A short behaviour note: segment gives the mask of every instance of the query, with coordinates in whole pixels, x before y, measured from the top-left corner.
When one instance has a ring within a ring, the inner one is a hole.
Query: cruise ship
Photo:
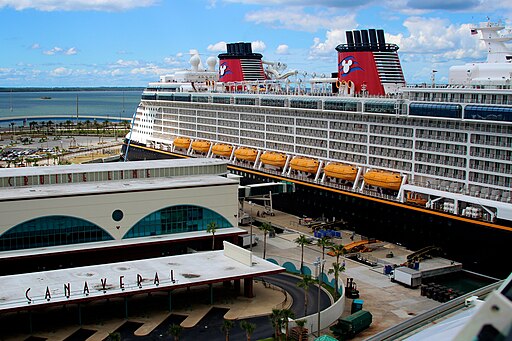
[[[502,261],[509,258],[508,248],[512,243],[512,56],[505,43],[512,38],[502,33],[505,27],[500,24],[487,22],[471,29],[471,35],[479,32],[488,49],[487,61],[451,67],[448,84],[435,84],[435,70],[430,84],[406,84],[398,53],[399,46],[385,42],[384,30],[376,29],[346,31],[346,42],[335,47],[338,58],[337,72],[327,75],[290,70],[283,63],[265,61],[261,54],[253,52],[250,43],[227,43],[227,52],[207,59],[205,68],[198,53],[190,58],[191,69],[160,77],[160,81],[150,83],[143,93],[123,148],[123,155],[129,160],[186,157],[210,157],[228,159],[230,172],[243,176],[243,183],[284,181],[295,184],[295,192],[275,196],[274,205],[295,214],[341,220],[359,233],[403,244],[413,249],[433,245],[441,247],[447,255],[464,263],[465,267],[487,273],[507,276],[511,267]]]

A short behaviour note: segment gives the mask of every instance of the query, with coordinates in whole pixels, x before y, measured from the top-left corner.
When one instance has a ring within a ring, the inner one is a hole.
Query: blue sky
[[[345,30],[380,28],[385,29],[387,41],[397,43],[400,47],[399,53],[408,83],[428,82],[433,69],[438,70],[437,81],[447,80],[448,66],[485,59],[485,48],[476,36],[470,35],[470,27],[479,22],[500,20],[507,26],[511,26],[512,2],[487,0],[233,0],[0,0],[0,87],[52,86],[145,86],[148,82],[158,80],[159,75],[189,67],[190,49],[199,50],[204,62],[208,56],[215,56],[225,50],[225,43],[241,41],[252,42],[254,50],[263,54],[265,60],[285,62],[289,69],[328,74],[336,70],[336,45],[345,42]]]

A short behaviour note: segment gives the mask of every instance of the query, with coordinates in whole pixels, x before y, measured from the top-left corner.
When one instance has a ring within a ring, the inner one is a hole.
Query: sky
[[[262,53],[266,61],[279,61],[288,65],[288,70],[328,75],[336,71],[337,57],[335,46],[345,42],[345,30],[376,28],[385,30],[387,42],[396,43],[407,83],[412,84],[431,81],[432,70],[436,70],[436,81],[440,83],[448,79],[448,67],[475,61],[484,61],[486,56],[485,47],[478,37],[470,34],[470,27],[489,20],[511,27],[512,1],[482,0],[0,0],[0,87],[133,86],[145,86],[148,82],[157,81],[161,75],[189,67],[190,50],[198,50],[204,63],[207,58],[225,52],[227,42],[252,42],[253,51]]]

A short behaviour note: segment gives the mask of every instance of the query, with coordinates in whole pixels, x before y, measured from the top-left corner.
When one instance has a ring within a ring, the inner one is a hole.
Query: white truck
[[[249,248],[251,244],[251,234],[247,234],[243,235],[240,235],[239,238],[239,246],[245,248]],[[257,245],[258,241],[258,237],[254,234],[252,234],[252,245],[255,246]]]
[[[391,281],[400,283],[408,287],[415,288],[421,285],[421,273],[417,270],[406,267],[396,267],[391,274]]]

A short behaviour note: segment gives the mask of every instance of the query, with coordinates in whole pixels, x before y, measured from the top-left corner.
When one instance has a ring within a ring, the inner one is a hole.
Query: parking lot
[[[107,145],[111,145],[116,142],[122,143],[122,138],[90,136],[69,136],[67,137],[51,137],[47,139],[33,138],[26,137],[14,141],[10,139],[4,139],[0,140],[0,167],[23,166],[57,164],[59,159],[62,155],[94,149]]]

